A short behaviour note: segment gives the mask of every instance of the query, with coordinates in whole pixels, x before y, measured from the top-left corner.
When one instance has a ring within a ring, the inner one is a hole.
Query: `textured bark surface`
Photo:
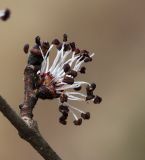
[[[21,117],[26,116],[30,118],[34,117],[33,116],[32,112],[34,107],[36,104],[38,99],[36,95],[35,86],[35,77],[36,73],[34,72],[36,72],[34,66],[30,65],[26,66],[26,67],[24,71],[24,100],[23,104],[20,105],[20,113]]]
[[[27,125],[17,114],[9,105],[2,97],[1,95],[0,97],[0,110],[2,113],[10,122],[17,130],[21,138],[25,140],[30,143],[37,152],[46,160],[61,160],[61,159],[49,145],[44,138],[43,138],[38,130],[38,128],[36,127],[35,126],[37,126],[35,121],[34,122],[34,127],[32,128],[28,127]]]

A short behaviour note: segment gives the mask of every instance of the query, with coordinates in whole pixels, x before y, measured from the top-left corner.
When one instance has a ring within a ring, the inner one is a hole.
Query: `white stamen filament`
[[[66,104],[68,107],[73,109],[81,113],[85,113],[85,112],[71,105],[67,103]]]
[[[44,60],[44,54],[41,47],[39,46],[40,51],[43,58]]]
[[[58,49],[57,54],[50,69],[49,72],[53,72],[52,71],[56,66],[60,57],[61,52],[60,54],[61,50],[60,52]]]
[[[75,119],[76,120],[78,120],[78,118],[76,114],[70,109],[70,111]]]
[[[79,95],[85,97],[86,97],[86,95],[82,93],[78,92],[68,92],[68,91],[65,93],[72,95],[70,94],[75,95]]]

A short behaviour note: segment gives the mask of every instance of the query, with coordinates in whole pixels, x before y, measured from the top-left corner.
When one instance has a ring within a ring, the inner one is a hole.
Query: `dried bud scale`
[[[48,41],[41,41],[39,36],[36,37],[35,40],[36,45],[30,49],[28,60],[28,64],[34,67],[34,81],[34,88],[37,98],[46,99],[58,99],[59,103],[59,110],[61,114],[59,121],[61,124],[66,125],[67,123],[68,114],[72,114],[74,121],[73,120],[74,125],[82,125],[82,119],[86,120],[90,119],[90,112],[85,112],[73,106],[68,102],[73,101],[80,101],[84,102],[87,101],[91,101],[95,104],[99,104],[102,100],[100,96],[95,96],[93,92],[95,91],[96,87],[96,83],[90,83],[83,81],[79,81],[75,79],[79,73],[85,73],[86,69],[82,64],[86,62],[91,62],[94,55],[94,53],[90,53],[86,50],[81,50],[77,48],[75,42],[68,42],[68,38],[67,34],[63,34],[63,40],[61,43],[58,39],[54,39],[50,45]],[[49,56],[53,47],[56,47],[57,53],[52,65],[50,65],[49,60]],[[28,53],[29,49],[29,45],[27,43],[24,47],[24,53]],[[84,86],[86,86],[86,93],[77,92]],[[24,107],[20,105],[20,110]],[[75,91],[68,91],[72,89]]]

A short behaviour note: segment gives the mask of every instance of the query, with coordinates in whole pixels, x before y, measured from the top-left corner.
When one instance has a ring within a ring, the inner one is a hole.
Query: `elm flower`
[[[9,9],[4,9],[6,10],[0,10],[0,19],[4,21],[5,21],[9,18],[11,13]]]
[[[91,101],[95,104],[99,104],[102,100],[102,98],[94,94],[94,90],[96,89],[96,83],[90,83],[80,80],[76,80],[77,74],[85,74],[86,70],[85,66],[83,64],[91,62],[93,57],[96,54],[91,53],[86,50],[81,50],[77,48],[74,42],[68,42],[66,33],[63,36],[63,40],[61,43],[58,39],[54,39],[50,45],[48,42],[41,42],[39,35],[35,39],[36,44],[30,51],[31,54],[29,55],[28,64],[39,66],[40,63],[42,67],[38,67],[37,73],[38,79],[37,88],[36,92],[38,97],[42,99],[57,99],[59,104],[59,110],[62,115],[59,119],[59,122],[64,125],[68,124],[67,123],[67,118],[70,113],[73,118],[73,123],[76,125],[81,125],[82,119],[86,120],[90,119],[90,113],[82,110],[72,105],[71,106],[71,101],[77,101],[86,102]],[[53,63],[50,63],[50,53],[53,48],[57,48],[57,53],[54,59]],[[28,54],[29,47],[28,43],[24,47],[24,52]],[[79,91],[84,87],[86,91],[86,94]],[[36,56],[41,58],[36,60]]]

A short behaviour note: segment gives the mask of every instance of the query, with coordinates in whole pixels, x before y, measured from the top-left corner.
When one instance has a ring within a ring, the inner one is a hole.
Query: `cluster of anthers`
[[[10,10],[8,9],[4,9],[6,10],[0,10],[0,19],[4,21],[6,21],[10,16]]]
[[[99,104],[102,100],[102,98],[98,96],[93,93],[96,87],[96,83],[90,83],[83,81],[77,81],[76,78],[78,74],[85,74],[86,70],[85,66],[81,66],[85,63],[91,62],[94,55],[94,53],[90,53],[86,50],[81,50],[77,48],[74,42],[69,43],[67,40],[67,36],[65,33],[63,36],[63,40],[61,43],[58,39],[54,39],[50,45],[48,42],[41,42],[39,35],[35,39],[36,45],[31,49],[28,60],[28,64],[37,66],[41,61],[41,67],[37,71],[38,81],[37,86],[38,86],[36,91],[39,98],[46,99],[50,99],[57,98],[59,103],[59,110],[62,115],[59,119],[59,122],[64,125],[68,124],[67,123],[67,118],[69,113],[71,113],[74,119],[73,123],[76,125],[82,125],[82,119],[86,120],[90,119],[90,112],[85,112],[71,105],[69,101],[83,101],[85,102],[92,101],[96,104]],[[54,46],[57,50],[57,54],[51,66],[49,60],[50,52]],[[24,52],[28,54],[29,47],[28,43],[24,47]],[[86,94],[79,92],[84,84],[86,90]],[[39,62],[36,60],[39,56]]]

